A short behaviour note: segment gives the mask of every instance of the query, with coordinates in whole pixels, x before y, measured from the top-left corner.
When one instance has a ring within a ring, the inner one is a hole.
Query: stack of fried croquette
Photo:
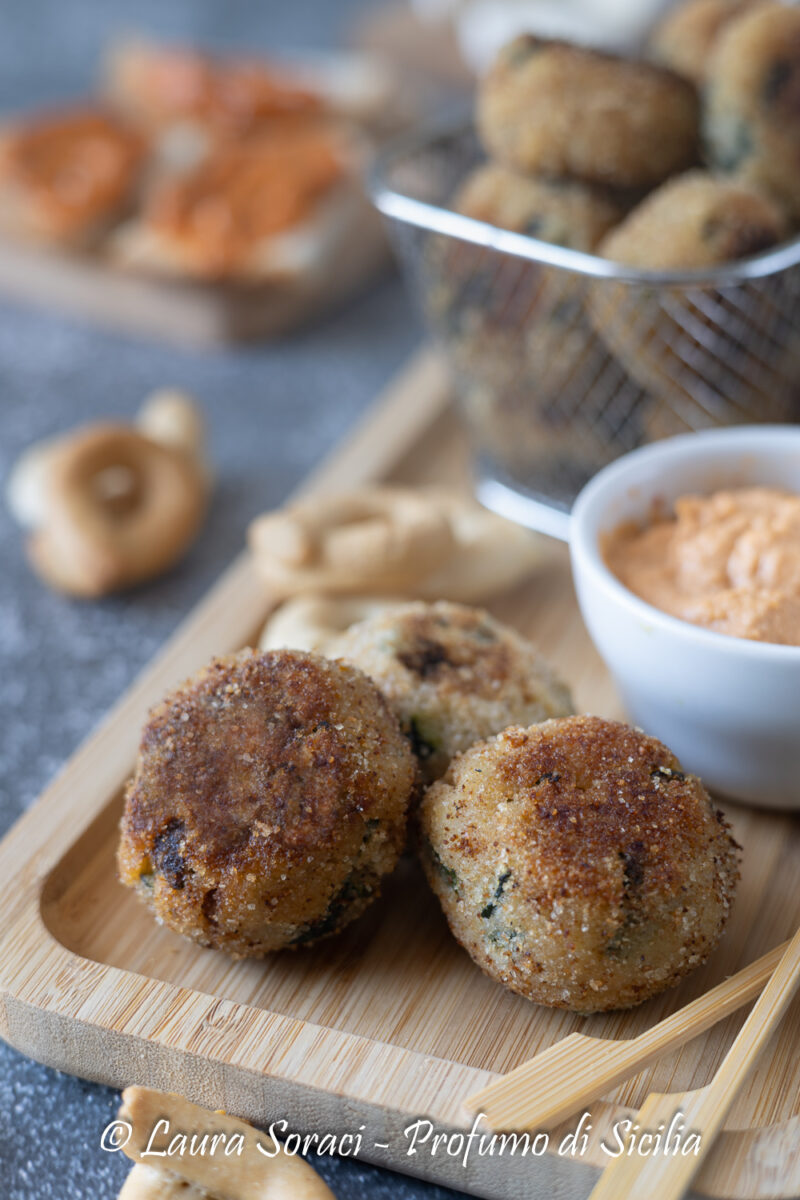
[[[618,722],[573,715],[569,691],[530,643],[483,611],[448,603],[406,603],[355,626],[329,647],[327,656],[290,650],[248,651],[213,662],[157,706],[144,729],[136,771],[127,789],[118,858],[119,875],[166,925],[187,937],[243,958],[310,945],[343,929],[369,906],[406,845],[407,828],[455,936],[488,975],[535,1002],[587,1012],[636,1005],[681,978],[709,955],[727,919],[738,873],[737,847],[699,780],[684,773],[666,746]]]
[[[653,33],[647,59],[633,60],[531,35],[520,36],[503,49],[477,91],[477,128],[487,159],[461,182],[450,203],[464,216],[576,251],[595,254],[637,271],[709,271],[776,246],[789,236],[800,215],[800,9],[764,0],[683,0]],[[568,501],[599,466],[642,443],[735,417],[766,421],[795,419],[799,345],[790,311],[783,313],[780,299],[754,291],[725,301],[716,291],[670,293],[529,263],[456,238],[437,238],[429,245],[429,315],[449,350],[464,413],[476,444],[510,473],[559,500]]]
[[[627,265],[657,269],[707,267],[740,258],[771,246],[787,235],[790,220],[800,218],[800,11],[789,5],[758,0],[683,0],[652,34],[649,61],[636,61],[530,35],[520,36],[503,49],[480,87],[477,108],[478,133],[490,160],[462,185],[453,203],[466,215],[575,249],[593,251]]]

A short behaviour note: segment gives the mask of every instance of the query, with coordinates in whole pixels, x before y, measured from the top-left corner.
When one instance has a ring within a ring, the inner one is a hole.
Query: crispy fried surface
[[[650,42],[650,52],[655,60],[689,79],[699,87],[704,84],[710,55],[719,37],[727,25],[738,18],[763,0],[684,0],[680,4],[670,7],[653,32]]]
[[[688,81],[661,67],[530,35],[521,35],[505,47],[483,81],[478,96],[478,129],[488,154],[514,169],[556,177],[565,177],[624,188],[652,186],[696,161],[698,151],[699,107],[695,90]]]
[[[513,723],[533,723],[572,710],[570,693],[531,644],[482,610],[442,601],[431,604],[411,603],[356,625],[328,649],[328,654],[348,659],[374,679],[398,716],[420,760],[424,777],[430,781],[442,775],[454,754]]]
[[[721,264],[757,253],[777,244],[786,234],[787,228],[783,213],[770,199],[751,186],[737,181],[716,178],[706,171],[690,171],[668,182],[651,194],[602,240],[599,251],[606,257],[628,265],[650,269],[690,269]]]
[[[250,651],[212,663],[153,710],[143,733],[136,773],[127,790],[118,860],[121,882],[136,888],[164,922],[185,935],[240,955],[257,955],[289,944],[305,944],[336,930],[360,913],[377,891],[380,876],[393,867],[404,840],[407,805],[416,775],[413,760],[395,719],[372,683],[355,668],[301,652],[279,651],[257,654]]]
[[[671,985],[706,958],[726,922],[738,875],[736,845],[698,778],[683,773],[677,760],[663,744],[625,725],[595,717],[567,717],[527,729],[511,728],[456,759],[445,778],[428,790],[419,813],[423,865],[456,937],[488,975],[537,1002],[588,1012],[635,1005]]]
[[[796,218],[800,216],[800,123],[797,116],[800,103],[800,12],[792,5],[765,2],[726,26],[714,47],[708,63],[703,124],[704,141],[711,166],[757,184],[774,194]]]
[[[627,207],[625,202],[608,189],[569,180],[550,180],[524,175],[494,163],[485,163],[477,168],[465,179],[453,201],[455,210],[468,216],[545,241],[583,251],[592,251],[605,233],[623,217]]]

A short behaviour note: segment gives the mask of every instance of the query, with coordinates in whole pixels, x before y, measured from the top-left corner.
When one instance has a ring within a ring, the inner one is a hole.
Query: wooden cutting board
[[[252,641],[270,608],[270,599],[243,553],[0,847],[4,918],[0,926],[0,1034],[17,1049],[59,1069],[118,1087],[134,1083],[177,1091],[210,1108],[221,1107],[264,1125],[284,1117],[295,1131],[361,1133],[361,1158],[497,1200],[527,1200],[534,1196],[573,1200],[586,1195],[606,1158],[599,1146],[601,1130],[637,1106],[649,1091],[685,1090],[708,1082],[744,1018],[732,1018],[642,1074],[592,1109],[592,1133],[585,1156],[573,1159],[555,1154],[559,1136],[544,1155],[458,1158],[420,1146],[412,1157],[406,1129],[423,1116],[446,1132],[469,1128],[460,1101],[506,1070],[572,1031],[630,1038],[790,935],[800,922],[800,821],[733,807],[728,811],[744,850],[743,878],[729,929],[710,962],[676,989],[632,1011],[585,1018],[533,1005],[488,980],[455,943],[413,860],[405,860],[369,913],[341,936],[316,948],[239,964],[164,930],[115,878],[113,862],[123,785],[131,770],[141,724],[150,703],[209,658]],[[792,1008],[743,1092],[695,1186],[702,1195],[749,1199],[800,1195],[800,1000]],[[322,495],[370,479],[468,484],[464,442],[447,405],[447,385],[439,360],[425,355],[380,400],[367,421],[302,489]],[[552,544],[539,574],[491,607],[498,615],[532,636],[573,685],[580,708],[612,716],[620,712],[612,686],[577,614],[564,547]]]
[[[390,267],[389,245],[377,214],[366,205],[358,236],[334,249],[321,270],[292,280],[259,284],[197,282],[126,271],[98,253],[70,252],[53,247],[42,247],[4,236],[0,237],[0,295],[123,332],[173,344],[203,348],[247,341],[264,340],[284,335],[342,305]]]

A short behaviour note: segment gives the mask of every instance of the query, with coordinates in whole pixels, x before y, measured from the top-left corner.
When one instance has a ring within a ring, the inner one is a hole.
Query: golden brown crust
[[[653,402],[642,414],[648,440],[706,426],[708,422],[707,398],[715,393],[721,405],[756,414],[759,421],[790,419],[793,403],[787,381],[795,349],[789,337],[770,371],[753,372],[749,343],[725,315],[726,296],[710,288],[670,293],[661,288],[635,287],[605,279],[589,288],[587,308],[596,331],[635,381],[652,396]],[[770,197],[746,181],[694,170],[669,181],[641,202],[600,244],[599,254],[637,269],[674,271],[711,269],[769,249],[779,243],[788,232],[785,215]],[[752,288],[747,317],[753,331],[771,329],[776,321],[773,298]]]
[[[129,1087],[124,1090],[118,1116],[131,1130],[123,1148],[125,1154],[138,1164],[118,1200],[335,1200],[331,1192],[309,1164],[299,1155],[289,1153],[284,1147],[267,1157],[258,1131],[246,1122],[222,1112],[211,1112],[174,1093],[165,1093],[142,1087]],[[186,1134],[188,1146],[183,1152],[156,1159],[158,1169],[144,1163],[153,1163],[152,1139],[158,1121],[164,1121],[170,1130]],[[219,1137],[220,1153],[192,1153],[194,1144],[214,1146],[214,1137]],[[238,1153],[222,1153],[222,1148],[237,1147]]]
[[[651,187],[676,171],[687,168],[698,158],[699,106],[692,84],[664,68],[530,35],[522,35],[505,47],[483,82],[478,97],[478,127],[487,153],[517,170],[622,187]]]
[[[257,955],[288,944],[305,944],[337,930],[364,909],[378,889],[380,876],[392,868],[403,845],[407,805],[415,777],[412,756],[392,714],[372,683],[355,668],[300,652],[276,651],[258,654],[249,651],[213,662],[155,708],[144,730],[136,773],[127,790],[118,861],[121,881],[136,888],[165,922],[183,934],[238,955]]]
[[[453,201],[454,208],[464,215],[548,242],[586,252],[592,251],[606,232],[623,218],[628,205],[610,190],[569,180],[549,180],[521,174],[496,163],[486,163],[475,169],[462,183]]]
[[[668,182],[651,194],[602,240],[598,251],[605,257],[631,266],[649,269],[690,269],[718,265],[752,255],[776,245],[786,233],[786,221],[781,211],[771,199],[745,183],[716,177],[700,170],[689,172]]]
[[[419,756],[424,779],[430,781],[442,775],[454,754],[514,722],[530,722],[573,711],[569,692],[532,644],[482,610],[441,601],[432,604],[410,603],[360,623],[327,648],[328,654],[348,658],[373,678],[388,699]]]
[[[796,217],[800,216],[800,123],[797,116],[800,103],[800,11],[792,5],[767,3],[759,6],[726,27],[717,42],[709,62],[704,111],[703,130],[708,157],[713,168],[738,175],[773,193]]]
[[[726,26],[764,0],[685,0],[671,8],[654,30],[650,40],[650,52],[656,61],[690,80],[699,87],[705,83],[710,53]]]
[[[127,588],[162,573],[183,554],[199,530],[208,500],[208,482],[198,462],[187,454],[143,435],[131,427],[110,422],[93,424],[62,439],[49,457],[46,474],[46,503],[42,521],[29,540],[28,551],[33,566],[47,583],[73,596],[99,596]],[[121,472],[127,488],[116,498],[104,496],[101,483],[112,472]]]
[[[674,755],[661,743],[625,725],[595,717],[566,717],[526,729],[513,728],[457,757],[445,778],[428,790],[420,810],[423,865],[457,938],[485,971],[511,988],[539,1002],[588,1012],[637,1004],[674,983],[708,956],[726,921],[737,877],[736,849],[722,815],[715,811],[699,779],[683,773]]]

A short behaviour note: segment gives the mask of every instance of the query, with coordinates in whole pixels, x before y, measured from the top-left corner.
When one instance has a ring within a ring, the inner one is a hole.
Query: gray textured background
[[[189,558],[169,576],[128,596],[96,604],[72,603],[47,591],[31,576],[23,556],[21,539],[4,508],[0,513],[0,833],[23,811],[238,550],[249,518],[276,504],[349,427],[418,342],[420,334],[398,280],[388,280],[332,318],[279,345],[204,354],[177,351],[94,331],[55,317],[0,304],[0,476],[4,477],[19,451],[35,439],[97,416],[132,416],[148,388],[173,383],[195,392],[206,408],[219,484],[209,522]],[[230,48],[325,46],[337,42],[364,0],[319,0],[293,3],[239,0],[5,0],[0,8],[0,112],[80,94],[87,87],[103,44],[119,30],[143,30]],[[0,1043],[0,1195],[5,1200],[99,1200],[115,1196],[129,1165],[123,1156],[101,1152],[99,1134],[117,1110],[117,1094],[43,1068]],[[355,1164],[325,1160],[320,1169],[341,1200],[423,1197],[432,1200],[453,1194]]]

